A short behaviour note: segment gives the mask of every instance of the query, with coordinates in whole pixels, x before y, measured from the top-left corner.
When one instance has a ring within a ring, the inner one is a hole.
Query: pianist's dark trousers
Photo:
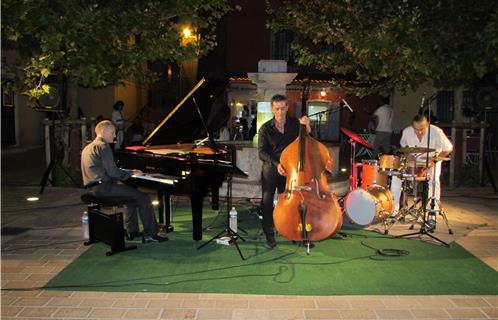
[[[274,204],[273,204],[275,193],[275,189],[278,189],[278,192],[281,193],[285,191],[286,178],[278,173],[276,167],[272,165],[267,163],[263,163],[262,172],[262,213],[263,217],[262,224],[262,228],[266,235],[275,233],[273,216]]]
[[[144,228],[144,236],[152,236],[156,235],[158,231],[158,227],[154,212],[149,195],[134,188],[128,185],[112,182],[105,182],[90,189],[97,197],[125,197],[130,199],[130,202],[127,206],[127,212],[125,221],[128,232],[138,232],[139,228],[137,216],[137,208]]]

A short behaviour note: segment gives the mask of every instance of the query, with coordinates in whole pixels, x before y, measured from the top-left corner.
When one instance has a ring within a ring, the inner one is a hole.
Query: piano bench
[[[86,193],[81,196],[81,200],[85,203],[89,205],[88,212],[93,208],[100,209],[100,207],[112,207],[112,213],[116,213],[118,208],[125,206],[129,204],[134,201],[126,197],[98,197],[91,193]]]
[[[124,197],[98,197],[90,193],[86,193],[81,196],[81,200],[87,204],[88,204],[88,218],[89,240],[84,243],[86,246],[96,242],[103,242],[107,244],[111,247],[111,251],[105,254],[108,256],[124,251],[136,249],[137,247],[133,245],[129,246],[125,246],[125,234],[123,214],[122,212],[117,212],[118,208],[129,204],[134,200]],[[112,207],[112,214],[107,214],[100,211],[100,207]]]

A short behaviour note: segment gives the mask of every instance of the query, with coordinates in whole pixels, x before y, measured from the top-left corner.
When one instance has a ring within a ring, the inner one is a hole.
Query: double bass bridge
[[[309,185],[294,185],[295,183],[295,179],[291,180],[291,185],[287,193],[287,200],[291,197],[294,192],[297,192],[301,194],[302,197],[302,191],[312,192],[313,191],[313,187]],[[316,196],[322,199],[324,199],[327,197],[323,194],[320,194],[320,190],[318,180],[314,179],[311,179],[311,183],[316,185],[315,186]]]

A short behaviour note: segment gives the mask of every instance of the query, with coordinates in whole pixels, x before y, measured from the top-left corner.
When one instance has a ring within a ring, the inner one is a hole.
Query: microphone
[[[424,91],[421,102],[420,109],[423,109],[425,106],[425,94],[426,94]]]
[[[350,110],[351,113],[353,113],[353,110],[350,106],[345,99],[342,99],[342,101],[346,107]]]

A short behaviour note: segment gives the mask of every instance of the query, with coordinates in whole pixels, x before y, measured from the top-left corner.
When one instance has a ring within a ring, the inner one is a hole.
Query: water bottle
[[[232,231],[237,232],[237,212],[235,208],[236,207],[232,207],[232,208],[229,213],[229,227]]]
[[[89,240],[89,222],[88,213],[85,211],[82,216],[82,223],[83,237],[85,240]]]
[[[434,230],[436,226],[436,214],[433,212],[429,212],[428,216],[427,223],[430,229],[430,230]]]

